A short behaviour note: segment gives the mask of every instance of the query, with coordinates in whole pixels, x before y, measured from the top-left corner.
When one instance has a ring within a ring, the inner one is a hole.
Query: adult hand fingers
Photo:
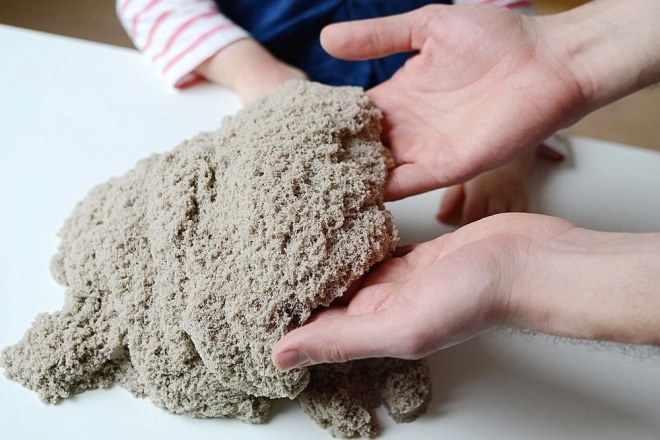
[[[426,17],[422,8],[412,12],[380,18],[332,24],[323,29],[321,36],[321,44],[328,53],[339,58],[351,60],[361,60],[381,57],[396,53],[420,50],[427,34]]]
[[[291,332],[282,338],[273,348],[272,359],[276,367],[283,371],[323,363],[333,363],[370,357],[398,356],[405,357],[405,353],[398,352],[401,347],[410,347],[410,345],[401,343],[406,334],[401,330],[399,321],[388,309],[359,315],[340,314],[335,310],[332,316],[325,319],[317,319]]]

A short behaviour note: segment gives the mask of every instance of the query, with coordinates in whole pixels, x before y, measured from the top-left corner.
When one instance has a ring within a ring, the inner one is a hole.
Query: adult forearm
[[[578,117],[635,91],[660,81],[660,2],[656,0],[596,0],[585,5],[561,14],[538,18],[544,36],[552,47],[562,52],[561,57],[565,59],[568,67],[578,80],[587,104]]]
[[[638,344],[660,345],[660,233],[639,234],[606,233],[576,228],[572,228],[531,253],[527,270],[520,274],[519,288],[513,292],[509,320],[512,326],[554,335],[578,338]]]

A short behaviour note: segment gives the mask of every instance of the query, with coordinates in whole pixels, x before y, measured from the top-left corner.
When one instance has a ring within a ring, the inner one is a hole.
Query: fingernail
[[[278,368],[282,371],[288,371],[292,369],[299,368],[309,365],[311,362],[307,355],[301,351],[295,350],[290,350],[283,353],[278,356]]]

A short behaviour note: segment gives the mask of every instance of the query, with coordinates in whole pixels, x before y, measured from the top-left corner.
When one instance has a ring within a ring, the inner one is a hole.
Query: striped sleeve
[[[513,9],[522,14],[527,15],[535,15],[535,9],[531,1],[527,0],[454,0],[454,4],[481,4],[486,3],[506,7],[510,9]]]
[[[151,63],[169,85],[179,88],[184,88],[202,79],[192,71],[224,47],[239,39],[249,37],[247,33],[218,11],[215,3],[210,0],[116,0],[117,13],[122,24],[136,47]]]

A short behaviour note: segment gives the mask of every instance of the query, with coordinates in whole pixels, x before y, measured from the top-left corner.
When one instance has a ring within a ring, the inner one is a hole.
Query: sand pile
[[[358,88],[333,88],[306,82],[289,82],[268,97],[225,119],[219,131],[196,136],[168,153],[147,158],[123,176],[95,187],[75,209],[60,231],[61,243],[50,268],[55,279],[67,287],[64,307],[60,312],[39,315],[21,341],[3,351],[0,360],[6,376],[37,392],[43,401],[53,403],[90,388],[106,387],[115,382],[171,413],[203,417],[235,417],[248,422],[265,422],[271,398],[298,397],[304,410],[336,436],[375,435],[378,429],[369,411],[383,401],[397,421],[410,421],[423,409],[430,389],[425,363],[395,360],[373,360],[279,373],[270,361],[271,348],[285,333],[303,324],[314,308],[329,304],[370,267],[390,254],[398,238],[389,213],[384,209],[382,193],[386,172],[380,141],[380,113]]]

